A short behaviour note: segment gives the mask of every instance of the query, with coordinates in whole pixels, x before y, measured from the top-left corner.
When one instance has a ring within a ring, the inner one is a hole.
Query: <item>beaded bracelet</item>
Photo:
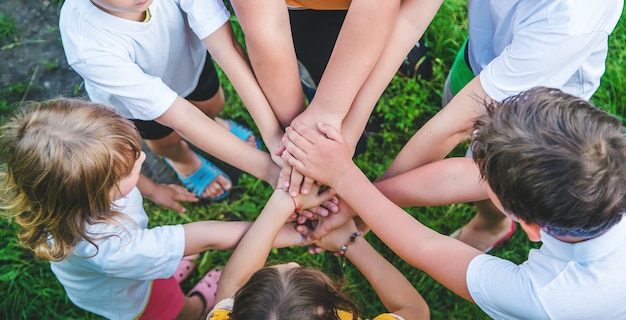
[[[361,233],[360,231],[356,231],[350,236],[349,240],[346,244],[342,245],[339,251],[339,254],[343,256],[343,254],[344,256],[348,246],[354,243],[357,237],[361,235]]]

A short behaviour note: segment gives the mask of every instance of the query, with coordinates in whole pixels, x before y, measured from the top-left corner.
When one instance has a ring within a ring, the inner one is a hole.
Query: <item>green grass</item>
[[[4,47],[7,44],[11,42],[17,41],[18,30],[12,17],[4,13],[0,13],[0,48]]]
[[[426,43],[432,50],[434,78],[430,81],[394,78],[374,110],[372,118],[381,122],[380,131],[369,139],[367,151],[354,160],[370,178],[374,178],[381,173],[412,134],[439,110],[442,85],[455,54],[465,37],[465,0],[446,1],[425,35]],[[58,282],[50,271],[49,263],[33,259],[32,254],[16,245],[16,226],[2,219],[0,225],[0,291],[5,295],[0,301],[0,319],[95,319],[99,318],[72,305]],[[254,220],[272,190],[268,185],[244,173],[234,188],[232,195],[222,202],[198,205],[188,205],[188,214],[182,216],[146,201],[146,207],[151,219],[151,226],[181,223],[204,219],[227,219]],[[421,293],[429,304],[433,319],[488,319],[479,308],[459,298],[427,275],[402,261],[371,232],[367,237],[377,250],[398,267]],[[355,299],[367,316],[373,316],[384,309],[371,288],[357,270],[348,263],[343,267],[342,261],[330,254],[309,256],[305,248],[273,250],[269,262],[297,261],[302,265],[320,268],[337,279],[345,280]],[[625,62],[626,24],[623,13],[620,23],[610,39],[610,49],[606,74],[593,102],[623,118],[626,97],[623,70]],[[462,225],[473,216],[475,209],[466,203],[446,206],[405,209],[429,227],[446,234]],[[519,263],[525,260],[529,249],[538,246],[530,242],[519,228],[511,240],[495,250],[493,254]],[[186,291],[210,268],[225,264],[231,251],[212,251],[204,254],[198,269],[182,286]],[[224,84],[227,100],[224,116],[236,118],[252,126],[253,121],[225,79]],[[20,101],[26,89],[24,84],[14,84],[0,90],[0,116],[7,113],[15,101]],[[460,155],[463,148],[459,148],[451,154]]]

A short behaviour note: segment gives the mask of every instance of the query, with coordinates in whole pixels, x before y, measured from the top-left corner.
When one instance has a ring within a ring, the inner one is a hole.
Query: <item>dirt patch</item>
[[[0,43],[0,89],[3,95],[2,99],[11,104],[22,101],[47,99],[61,96],[70,97],[86,97],[86,93],[82,89],[82,78],[72,70],[67,63],[63,49],[58,24],[58,20],[60,8],[60,1],[14,0],[1,0],[0,5],[0,12],[11,17],[15,24],[17,33],[11,40]],[[163,161],[150,152],[145,146],[147,157],[142,171],[156,181],[163,183],[179,183],[172,171],[165,165]]]
[[[63,50],[58,25],[58,17],[60,6],[58,1],[44,1],[2,0],[0,4],[0,12],[11,17],[15,24],[16,33],[10,40],[0,43],[0,59],[2,63],[0,75],[0,87],[8,96],[4,97],[9,103],[18,102],[22,100],[38,100],[60,96],[68,96],[85,95],[80,89],[81,79],[67,64]],[[22,90],[10,90],[21,86]]]

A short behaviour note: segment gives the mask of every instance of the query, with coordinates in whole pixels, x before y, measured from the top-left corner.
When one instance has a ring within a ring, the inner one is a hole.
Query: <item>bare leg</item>
[[[207,315],[204,315],[204,300],[197,295],[193,295],[190,297],[185,297],[184,305],[182,309],[176,318],[178,320],[187,320],[191,319],[195,320],[198,319],[202,319]]]
[[[490,200],[484,200],[475,203],[477,210],[477,214],[472,218],[468,224],[462,227],[456,238],[465,243],[482,251],[490,248],[507,234],[511,229],[512,221],[496,208]]]
[[[204,113],[214,120],[224,107],[225,101],[224,93],[221,87],[220,87],[216,94],[208,100],[201,101],[197,101],[187,100],[191,103],[200,109]]]

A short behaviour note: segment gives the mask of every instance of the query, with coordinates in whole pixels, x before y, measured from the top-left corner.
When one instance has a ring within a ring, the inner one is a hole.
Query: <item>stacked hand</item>
[[[333,180],[337,178],[352,164],[350,148],[338,130],[327,124],[317,124],[318,131],[296,122],[292,127],[287,128],[286,133],[283,139],[284,151],[281,156],[285,165],[292,165],[294,169],[311,177],[316,181],[331,185],[337,182]],[[311,210],[301,212],[295,220],[299,223],[298,230],[307,237],[307,242],[316,244],[312,248],[313,253],[321,251],[316,242],[337,228],[341,228],[356,215],[348,207],[335,198],[323,205],[331,211],[315,208]]]

